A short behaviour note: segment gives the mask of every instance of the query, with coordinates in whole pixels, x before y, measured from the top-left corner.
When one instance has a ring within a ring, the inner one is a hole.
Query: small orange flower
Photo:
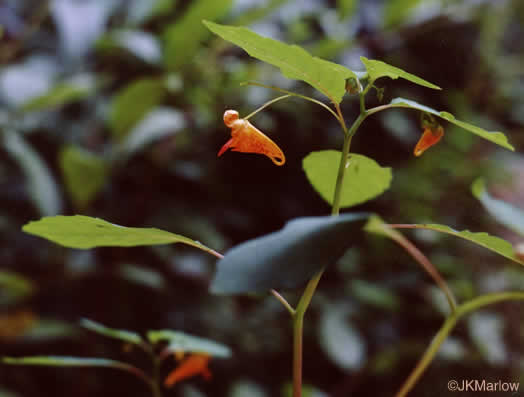
[[[238,112],[233,110],[227,110],[223,116],[225,125],[231,129],[231,139],[223,145],[218,154],[219,157],[228,149],[239,152],[250,153],[257,153],[265,155],[271,159],[275,165],[282,166],[285,162],[285,158],[284,154],[277,144],[255,127],[247,120],[239,118]]]
[[[211,357],[206,354],[192,354],[187,358],[176,368],[168,375],[164,382],[165,387],[170,387],[182,380],[198,375],[201,375],[207,380],[211,378],[211,373],[208,368],[208,363]]]
[[[438,143],[444,134],[444,130],[442,126],[439,125],[435,127],[426,126],[424,126],[424,131],[422,135],[414,149],[414,155],[418,157],[424,153],[427,149],[434,145]]]

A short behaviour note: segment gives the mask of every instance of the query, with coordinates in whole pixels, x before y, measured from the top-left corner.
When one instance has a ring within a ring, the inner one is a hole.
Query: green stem
[[[293,319],[293,397],[302,397],[302,376],[303,322],[305,313],[311,301],[320,280],[325,269],[321,269],[318,273],[313,276],[308,283],[300,299],[294,314]],[[342,154],[340,161],[339,166],[332,209],[332,216],[338,216],[340,209],[340,203],[341,189],[344,179],[346,168],[346,160],[349,153],[352,137],[367,115],[365,111],[360,113],[348,132],[339,104],[335,104],[335,108],[337,113],[336,117],[339,122],[344,133],[344,140]],[[361,101],[365,94],[360,93]]]
[[[155,397],[162,397],[161,384],[160,374],[161,360],[156,356],[152,356],[153,362],[153,378],[151,384],[152,396]]]
[[[502,301],[517,300],[524,300],[524,292],[502,292],[483,295],[466,302],[458,306],[456,312],[447,318],[420,360],[395,396],[396,397],[405,397],[416,384],[426,369],[433,360],[441,346],[453,329],[457,322],[461,317],[485,306],[497,303]]]

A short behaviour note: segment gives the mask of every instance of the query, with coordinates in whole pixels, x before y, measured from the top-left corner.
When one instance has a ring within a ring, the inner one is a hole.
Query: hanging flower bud
[[[285,162],[285,158],[284,154],[277,144],[255,127],[247,120],[239,118],[238,112],[233,110],[227,110],[224,114],[224,122],[227,127],[231,128],[231,139],[223,145],[218,154],[219,157],[228,149],[238,152],[251,153],[257,153],[265,155],[271,159],[275,165],[282,166]]]
[[[444,134],[444,130],[442,126],[438,125],[435,129],[425,125],[423,133],[421,137],[417,143],[414,149],[414,155],[418,157],[424,153],[427,149],[434,145],[438,143]]]

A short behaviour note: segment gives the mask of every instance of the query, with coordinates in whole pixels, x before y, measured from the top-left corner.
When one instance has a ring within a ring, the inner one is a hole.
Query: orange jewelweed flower
[[[424,131],[422,135],[414,149],[414,155],[418,157],[424,153],[427,149],[434,145],[438,143],[444,134],[444,130],[442,126],[439,125],[435,128],[431,128],[428,126],[424,126]]]
[[[192,354],[187,358],[176,368],[168,375],[164,382],[165,387],[170,387],[182,380],[198,375],[201,375],[207,380],[211,378],[211,373],[208,368],[208,363],[211,357],[206,354]]]
[[[239,118],[238,112],[233,110],[227,110],[223,116],[225,125],[231,129],[231,139],[223,145],[218,154],[219,157],[228,149],[239,152],[250,153],[257,153],[265,155],[271,159],[275,165],[282,166],[285,162],[285,158],[284,154],[277,144],[255,127],[247,120]]]

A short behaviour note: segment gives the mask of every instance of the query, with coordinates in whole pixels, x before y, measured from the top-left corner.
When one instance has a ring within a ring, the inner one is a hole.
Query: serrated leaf
[[[312,56],[304,49],[296,45],[289,45],[273,39],[263,37],[244,27],[236,27],[216,24],[208,21],[203,22],[210,30],[224,39],[242,48],[253,57],[278,67],[285,77],[306,82],[324,94],[334,103],[340,103],[345,92],[345,80],[350,77],[357,78],[355,73],[341,65]]]
[[[284,228],[276,232],[245,242],[230,249],[226,254],[217,264],[217,270],[210,288],[212,293],[236,293],[263,292],[273,288],[293,288],[299,286],[324,267],[336,262],[351,244],[353,233],[359,233],[363,222],[369,215],[362,213],[340,215],[336,217],[307,217],[294,219],[286,224]]]
[[[124,247],[165,244],[182,243],[190,245],[210,253],[215,252],[198,242],[183,236],[154,228],[140,228],[126,227],[110,223],[102,219],[80,215],[60,216],[45,217],[37,221],[32,221],[23,226],[23,231],[49,240],[58,244],[71,248],[88,249],[98,247]]]
[[[54,215],[60,212],[62,205],[62,200],[59,194],[58,187],[51,172],[46,164],[40,156],[25,140],[20,134],[10,130],[5,130],[3,134],[3,143],[6,150],[17,162],[22,170],[26,179],[27,188],[29,197],[42,215]]]
[[[523,236],[524,236],[524,209],[517,208],[510,204],[494,198],[487,192],[483,178],[478,178],[472,185],[472,192],[475,197],[481,201],[481,202],[491,215],[500,223]]]
[[[191,2],[183,16],[178,20],[167,28],[164,35],[166,43],[165,48],[165,63],[167,68],[172,71],[179,69],[183,65],[192,61],[201,41],[202,41],[210,34],[202,24],[202,20],[207,19],[212,20],[216,20],[227,14],[230,9],[232,4],[232,0],[197,0]]]
[[[208,339],[203,338],[187,334],[182,332],[169,330],[156,330],[147,332],[147,338],[151,343],[156,344],[161,341],[166,341],[168,344],[167,349],[176,352],[201,353],[208,354],[214,357],[218,357],[227,358],[231,356],[231,349],[226,346]]]
[[[25,365],[48,366],[79,367],[108,367],[128,370],[127,369],[131,367],[127,364],[113,360],[100,358],[87,358],[64,356],[31,356],[27,357],[2,357],[1,362],[5,364],[14,365]]]
[[[98,323],[88,319],[82,319],[80,323],[81,326],[89,330],[107,337],[120,340],[126,342],[134,344],[141,344],[142,340],[141,336],[133,332],[126,330],[122,330],[110,328]]]
[[[85,98],[93,92],[93,87],[86,84],[60,83],[53,87],[50,91],[45,94],[32,99],[22,105],[20,109],[21,111],[26,112],[46,110],[56,108]]]
[[[153,108],[162,102],[167,92],[164,83],[161,79],[149,78],[144,78],[139,80],[134,81],[125,87],[115,96],[111,105],[111,109],[108,122],[109,121],[113,134],[117,140],[122,140],[133,126],[139,121]]]
[[[381,77],[388,77],[392,79],[402,78],[406,80],[410,81],[416,84],[430,88],[440,90],[440,87],[429,82],[417,76],[407,72],[401,69],[388,64],[382,61],[376,60],[371,60],[361,56],[360,58],[366,69],[369,76],[371,83]]]
[[[391,101],[390,105],[393,107],[400,107],[417,109],[435,115],[452,123],[458,126],[483,138],[508,149],[514,152],[514,147],[509,143],[507,137],[501,132],[491,132],[465,122],[458,120],[450,113],[443,111],[440,112],[434,109],[411,100],[400,98],[396,98]]]
[[[59,153],[59,162],[67,189],[74,203],[77,208],[83,208],[89,203],[105,184],[108,173],[108,166],[102,157],[100,157],[74,146],[67,146]]]
[[[410,228],[416,228],[432,230],[452,235],[467,240],[518,263],[524,265],[524,262],[515,256],[513,248],[511,244],[505,240],[501,238],[489,235],[488,233],[482,232],[471,232],[467,230],[461,231],[457,231],[447,226],[438,224],[411,224],[406,226]]]
[[[381,194],[389,188],[392,178],[391,168],[387,167],[381,167],[374,160],[362,155],[351,153],[348,158],[344,181],[342,187],[340,203],[341,208],[349,207],[355,205],[365,202],[374,198]],[[303,159],[303,168],[307,176],[309,181],[315,189],[325,201],[332,206],[340,160],[341,152],[333,150],[325,150],[311,153]]]

